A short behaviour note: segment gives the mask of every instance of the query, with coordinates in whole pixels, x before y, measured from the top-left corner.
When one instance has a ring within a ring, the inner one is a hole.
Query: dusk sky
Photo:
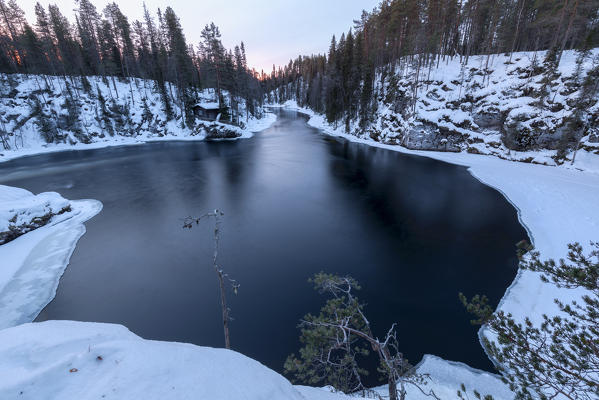
[[[270,72],[273,64],[281,65],[300,54],[312,54],[326,51],[332,35],[346,31],[353,25],[352,21],[359,18],[363,9],[370,11],[378,4],[379,0],[210,0],[145,0],[147,7],[154,13],[158,7],[163,10],[170,5],[179,17],[189,43],[197,44],[200,39],[200,33],[206,24],[213,21],[220,27],[223,43],[229,49],[243,40],[246,46],[249,65]],[[125,15],[132,21],[143,17],[142,1],[116,1]],[[76,7],[75,0],[40,0],[41,5],[57,4],[65,15],[73,21],[73,11]],[[34,11],[35,0],[19,0],[19,4],[26,12],[29,20],[34,21]],[[105,5],[115,0],[91,0],[101,12]]]

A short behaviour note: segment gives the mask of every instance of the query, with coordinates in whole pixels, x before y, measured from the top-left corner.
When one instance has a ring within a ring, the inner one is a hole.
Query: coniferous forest
[[[52,125],[62,125],[52,120],[51,112],[44,112],[44,91],[51,92],[59,85],[59,90],[68,100],[65,107],[69,112],[67,119],[77,119],[79,92],[83,91],[99,99],[100,119],[113,120],[115,115],[106,109],[116,110],[120,119],[127,119],[134,104],[110,105],[105,91],[101,91],[88,77],[100,78],[112,99],[119,97],[119,86],[124,85],[130,93],[132,104],[138,92],[143,92],[143,113],[150,115],[147,92],[151,90],[158,93],[167,120],[177,119],[183,127],[193,125],[194,117],[192,107],[199,102],[201,90],[209,88],[214,90],[216,99],[223,106],[226,96],[233,113],[239,112],[239,103],[247,104],[246,113],[253,115],[256,107],[262,104],[263,92],[256,72],[249,69],[243,41],[231,51],[224,48],[219,28],[212,22],[203,29],[201,43],[188,43],[175,11],[171,7],[153,12],[144,7],[144,21],[130,21],[115,1],[99,11],[90,0],[78,0],[73,22],[54,4],[45,9],[39,2],[35,7],[35,21],[28,21],[16,0],[0,0],[0,32],[0,72],[7,74],[23,74],[35,76],[37,95],[31,104],[32,116],[36,116],[43,135],[48,142],[60,141],[59,133],[52,133]],[[242,115],[235,115],[235,120],[241,120]],[[148,81],[154,82],[148,89]],[[114,129],[110,123],[110,135]]]
[[[338,37],[332,36],[328,55],[300,56],[285,66],[273,70],[269,77],[267,91],[278,88],[276,100],[295,98],[316,111],[325,112],[329,121],[335,121],[345,114],[354,115],[360,108],[363,121],[370,116],[366,106],[372,95],[372,81],[377,70],[391,70],[395,65],[416,60],[419,76],[415,79],[426,80],[427,70],[440,66],[447,58],[458,57],[465,65],[472,55],[486,55],[527,51],[552,50],[557,64],[564,50],[575,49],[585,52],[599,45],[599,26],[596,19],[599,0],[470,0],[466,1],[450,0],[425,1],[421,0],[383,0],[378,8],[369,13],[364,11],[360,19],[354,21],[354,28]]]
[[[598,0],[461,0],[384,0],[373,12],[364,12],[349,31],[331,39],[328,54],[301,56],[276,69],[265,79],[269,102],[281,103],[290,100],[325,116],[328,123],[354,135],[366,135],[378,141],[424,150],[466,150],[464,135],[471,131],[460,129],[475,126],[501,131],[503,145],[512,150],[528,150],[536,148],[557,148],[561,158],[591,131],[596,133],[598,116],[586,113],[595,102],[599,69],[590,49],[599,45]],[[534,97],[536,112],[543,117],[538,120],[528,115],[508,116],[514,105],[509,100],[518,97]],[[446,108],[445,117],[450,123],[456,110],[472,114],[470,121],[459,120],[445,130],[437,119],[427,119],[422,111],[435,111]],[[560,77],[558,71],[563,53],[568,50],[575,50],[577,67],[573,76]],[[501,91],[493,85],[508,79],[515,80],[509,92],[502,90],[507,103],[502,109],[488,94]],[[524,119],[538,131],[551,130],[551,138],[538,138],[533,130],[521,126]],[[391,109],[394,115],[382,121],[381,126],[371,129],[378,122],[381,106]],[[447,101],[441,106],[429,108],[430,99]],[[566,117],[553,119],[551,114],[565,109]],[[493,63],[497,56],[503,56],[501,70]],[[526,64],[516,52],[529,52]],[[385,137],[386,127],[401,133]],[[585,63],[592,63],[585,80],[583,72]],[[424,120],[417,122],[418,134],[409,134],[416,120]],[[422,140],[421,131],[434,138]],[[560,103],[560,95],[571,97]],[[452,68],[458,72],[452,81]],[[444,95],[451,91],[458,94]]]

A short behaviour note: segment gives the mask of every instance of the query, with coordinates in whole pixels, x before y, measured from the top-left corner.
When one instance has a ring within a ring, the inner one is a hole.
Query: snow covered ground
[[[130,332],[123,326],[115,325],[58,321],[51,321],[43,323],[27,324],[0,331],[0,398],[7,400],[16,399],[70,399],[74,400],[97,399],[123,399],[168,400],[203,399],[207,400],[230,399],[299,400],[303,398],[286,379],[255,361],[238,353],[221,349],[205,348],[187,344],[150,341],[143,340]]]
[[[26,224],[33,218],[49,216],[44,225],[0,246],[0,329],[32,321],[47,304],[54,298],[59,281],[78,240],[86,232],[83,223],[98,213],[102,207],[100,202],[93,200],[67,201],[56,193],[45,193],[34,195],[26,190],[0,185],[0,227],[16,223]],[[69,206],[69,211],[53,215]]]
[[[473,56],[463,66],[461,57],[443,58],[438,64],[418,71],[418,61],[405,59],[385,72],[378,71],[374,83],[374,96],[367,112],[371,116],[363,128],[356,117],[349,122],[349,133],[363,139],[371,139],[384,144],[399,145],[415,150],[466,152],[493,155],[500,158],[550,165],[563,164],[567,167],[576,153],[576,166],[588,170],[598,164],[590,160],[599,157],[599,95],[588,87],[583,91],[583,84],[589,71],[599,65],[599,48],[591,50],[577,65],[579,54],[574,51],[565,51],[554,74],[547,74],[544,65],[545,51]],[[301,79],[271,93],[269,97],[282,103],[286,100],[295,99],[302,107],[309,96],[309,84]],[[325,127],[345,134],[345,119],[339,119],[336,129]],[[320,116],[314,116],[314,122],[320,126],[327,125]],[[578,119],[586,127],[578,132],[574,120]],[[418,84],[414,86],[415,76],[419,77]],[[577,114],[582,104],[584,112]],[[578,146],[579,152],[571,151]]]
[[[68,91],[61,77],[26,75],[0,75],[0,162],[23,156],[58,151],[86,149],[138,144],[154,141],[185,140],[205,140],[210,131],[222,131],[240,138],[251,138],[253,133],[267,128],[275,122],[276,116],[271,113],[265,113],[258,107],[257,112],[262,118],[251,115],[245,119],[245,102],[239,104],[242,128],[227,124],[197,120],[195,127],[182,127],[181,112],[173,101],[174,119],[167,120],[158,92],[153,87],[153,82],[133,78],[131,85],[125,81],[104,81],[99,77],[86,77],[92,89],[85,91],[83,81],[77,78],[70,81]],[[50,144],[44,139],[34,98],[41,104],[41,112],[52,127],[50,131],[53,136],[57,134],[61,137]],[[70,91],[77,115],[74,121],[69,120],[66,100]],[[201,100],[208,101],[214,98],[214,90],[206,89],[200,93]],[[103,96],[104,106],[100,100],[99,93]]]
[[[48,321],[41,323],[26,324],[0,331],[0,398],[4,400],[20,399],[25,400],[53,399],[70,400],[102,399],[125,400],[137,399],[176,400],[194,399],[211,400],[228,399],[275,400],[348,400],[353,398],[324,389],[293,385],[283,377],[254,360],[233,351],[203,347],[187,344],[144,340],[118,325],[64,321]],[[456,391],[463,382],[469,390],[477,389],[485,393],[484,388],[496,384],[496,377],[430,356],[424,360],[421,370],[435,374],[433,380],[428,386],[444,399],[456,398]],[[418,400],[426,398],[414,389],[410,389],[408,398]],[[499,399],[511,398],[505,388],[497,392]]]

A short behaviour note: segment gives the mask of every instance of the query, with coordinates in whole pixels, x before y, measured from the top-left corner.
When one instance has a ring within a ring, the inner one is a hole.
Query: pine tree
[[[39,99],[36,96],[33,100],[32,110],[31,114],[34,118],[43,139],[48,143],[54,143],[58,142],[60,138],[58,133],[57,128],[54,122],[51,118],[47,116]]]
[[[207,75],[202,81],[211,83],[215,85],[217,101],[221,102],[222,96],[221,90],[223,83],[223,71],[225,67],[225,51],[221,41],[221,36],[219,28],[213,23],[211,23],[204,28],[201,34],[203,41],[200,43],[199,50],[203,58],[203,63],[206,68]],[[223,103],[220,103],[222,108]]]
[[[78,13],[76,16],[77,29],[81,46],[80,45],[83,62],[83,69],[85,73],[95,75],[100,73],[100,57],[98,49],[98,43],[96,34],[98,25],[100,20],[100,17],[94,5],[88,0],[76,0],[78,4]]]
[[[383,339],[379,340],[365,314],[364,306],[354,293],[361,288],[353,278],[321,273],[310,279],[316,290],[329,297],[318,315],[307,314],[300,323],[302,348],[298,357],[293,354],[288,357],[285,363],[285,372],[293,374],[296,380],[314,385],[330,385],[346,394],[365,390],[361,378],[369,372],[359,366],[359,358],[369,355],[370,349],[378,357],[380,364],[378,370],[388,383],[389,400],[404,400],[406,395],[406,386],[414,386],[425,395],[434,396],[434,391],[425,392],[423,388],[427,381],[427,376],[418,374],[415,369],[403,356],[398,347],[395,323],[387,332]]]
[[[579,243],[568,245],[569,250],[567,260],[541,260],[539,252],[534,252],[521,264],[524,269],[541,273],[543,281],[565,289],[586,289],[581,301],[568,304],[556,299],[556,303],[562,312],[560,316],[551,317],[544,315],[541,325],[534,325],[528,318],[521,322],[515,320],[511,314],[501,311],[494,313],[485,296],[475,296],[470,302],[460,293],[460,298],[470,312],[476,316],[475,324],[484,324],[496,338],[492,340],[485,336],[483,343],[488,354],[494,361],[518,399],[546,399],[560,396],[575,400],[589,399],[599,395],[599,379],[596,373],[599,368],[599,328],[597,324],[599,317],[599,243],[591,243],[592,251],[586,254]]]

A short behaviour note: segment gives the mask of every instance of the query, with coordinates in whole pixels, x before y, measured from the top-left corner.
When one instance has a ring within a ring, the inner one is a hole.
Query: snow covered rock
[[[195,346],[189,344],[148,341],[135,335],[122,326],[117,325],[61,321],[26,324],[0,331],[0,398],[4,400],[17,399],[21,400],[58,399],[62,400],[111,399],[177,400],[194,399],[210,400],[229,399],[299,400],[304,398],[286,379],[256,361],[233,351]]]
[[[45,225],[55,216],[70,212],[72,207],[69,202],[57,193],[51,192],[34,195],[27,190],[0,185],[0,246],[26,233]]]

